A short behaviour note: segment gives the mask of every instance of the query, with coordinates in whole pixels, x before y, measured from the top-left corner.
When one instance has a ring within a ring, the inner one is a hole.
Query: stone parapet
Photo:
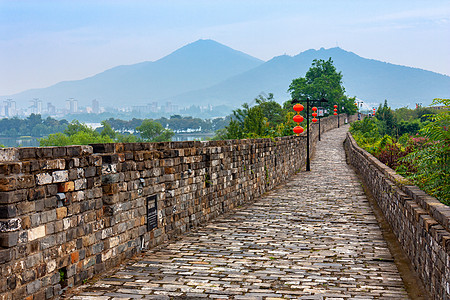
[[[450,232],[449,228],[450,212],[450,207],[440,203],[437,199],[426,194],[416,186],[411,185],[405,178],[397,174],[393,170],[382,163],[372,155],[358,146],[349,132],[344,143],[348,161],[361,176],[365,186],[372,194],[380,207],[408,257],[433,299],[450,299]]]

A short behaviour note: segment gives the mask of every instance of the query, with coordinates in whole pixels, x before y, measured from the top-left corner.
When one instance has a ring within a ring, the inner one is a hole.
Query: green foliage
[[[421,135],[428,139],[427,145],[405,157],[404,161],[415,164],[417,168],[417,172],[411,176],[415,183],[422,188],[428,193],[436,197],[448,205],[450,205],[450,114],[450,99],[434,99],[433,104],[443,104],[447,108],[438,114],[426,116],[432,120],[420,130]]]
[[[162,117],[158,119],[154,119],[154,121],[160,123],[163,127],[168,128],[176,132],[184,132],[188,130],[196,130],[200,132],[209,132],[218,130],[224,128],[228,123],[231,117],[223,118],[208,119],[204,120],[199,118],[195,118],[188,116],[173,115],[169,118]],[[134,132],[135,128],[141,125],[143,121],[143,119],[134,118],[128,121],[118,119],[110,118],[107,121],[115,131],[116,130],[122,132]]]
[[[112,128],[110,124],[106,121],[102,121],[101,123],[103,126],[103,128],[100,134],[102,136],[107,136],[111,138],[111,139],[115,139],[117,135],[117,134]]]
[[[342,83],[343,76],[340,71],[338,73],[330,57],[327,61],[320,59],[319,60],[315,59],[305,76],[293,80],[289,87],[288,91],[291,93],[292,99],[297,99],[302,102],[306,102],[306,98],[313,100],[318,100],[323,98],[328,101],[324,106],[331,113],[334,105],[338,105],[339,113],[344,112],[350,114],[354,114],[357,110],[354,104],[356,98],[348,98],[345,94],[345,89]],[[342,107],[344,107],[344,111],[342,111]]]
[[[273,99],[273,94],[269,92],[269,96],[266,98],[260,95],[255,100],[256,105],[251,106],[245,102],[242,107],[233,111],[233,115],[225,131],[221,131],[216,135],[215,139],[232,139],[255,138],[275,137],[292,134],[293,122],[288,120],[292,118],[292,113],[287,110],[282,108],[280,104]],[[293,110],[291,106],[289,110]],[[287,130],[288,126],[292,126]]]
[[[349,129],[359,146],[365,149],[373,154],[378,147],[379,142],[381,138],[376,119],[372,118],[365,118],[360,121],[354,122],[350,125],[350,129]]]
[[[450,162],[449,158],[450,152],[450,99],[435,99],[432,104],[444,104],[444,109],[439,112],[431,108],[419,108],[415,110],[404,108],[394,111],[389,108],[386,101],[384,106],[380,106],[375,118],[366,118],[351,125],[350,130],[358,144],[373,154],[381,161],[397,171],[429,194],[435,197],[445,204],[450,205]],[[426,111],[431,111],[433,114],[422,114]],[[407,119],[402,121],[401,117]]]
[[[79,145],[85,145],[93,143],[110,143],[115,141],[108,135],[102,135],[88,126],[83,124],[76,120],[73,120],[67,127],[64,131],[64,133],[59,133],[51,134],[46,137],[39,140],[40,146],[56,146]]]
[[[136,127],[136,129],[140,134],[140,135],[144,140],[152,142],[157,142],[170,141],[174,134],[173,130],[166,129],[159,123],[151,120],[149,119],[145,119],[140,126]]]
[[[380,103],[380,105],[376,112],[375,117],[381,122],[378,127],[379,127],[380,133],[382,135],[390,134],[394,132],[394,130],[396,127],[396,120],[394,116],[394,114],[392,110],[388,105],[386,99],[383,107]]]
[[[41,115],[32,114],[25,119],[20,119],[16,117],[12,118],[5,118],[0,120],[0,136],[8,137],[29,136],[39,137],[47,135],[51,133],[62,132],[67,126],[68,122],[64,120],[59,121],[50,117],[42,120]]]

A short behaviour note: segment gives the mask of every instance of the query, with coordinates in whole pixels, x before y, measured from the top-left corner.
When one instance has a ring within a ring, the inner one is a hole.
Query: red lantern
[[[293,117],[293,121],[297,123],[299,123],[303,122],[304,118],[300,115],[296,115]]]
[[[318,119],[314,118],[313,117],[312,122],[316,123],[314,122],[317,122],[317,120]]]
[[[337,109],[337,105],[334,105],[334,108]]]
[[[312,110],[312,111],[316,112],[314,111],[317,111],[317,107],[313,107]]]
[[[334,112],[334,115],[337,115],[337,112]]]
[[[299,112],[303,110],[304,108],[304,106],[300,104],[295,104],[293,108],[295,110],[293,111]]]
[[[298,134],[297,135],[303,132],[304,130],[301,126],[297,126],[293,128],[294,133]]]
[[[337,112],[337,109],[335,107],[334,112]]]
[[[313,117],[317,117],[317,113],[315,112],[313,113],[312,114]]]

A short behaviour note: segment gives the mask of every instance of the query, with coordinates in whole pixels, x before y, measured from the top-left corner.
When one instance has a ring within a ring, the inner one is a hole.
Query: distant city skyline
[[[82,79],[116,66],[156,60],[187,44],[199,39],[212,39],[265,61],[282,54],[294,55],[309,49],[329,48],[337,46],[367,58],[414,67],[450,75],[450,0],[420,1],[392,1],[380,0],[354,1],[308,0],[302,1],[286,0],[270,1],[266,0],[168,1],[157,0],[153,1],[125,0],[112,1],[98,0],[67,1],[0,0],[0,95],[9,95],[33,88],[43,88],[62,81]]]

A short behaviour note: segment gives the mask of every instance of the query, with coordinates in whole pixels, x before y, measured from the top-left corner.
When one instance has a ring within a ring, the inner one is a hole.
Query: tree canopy
[[[339,113],[345,112],[351,114],[356,113],[355,100],[354,98],[348,98],[345,94],[345,89],[342,82],[343,74],[337,71],[330,57],[327,61],[320,59],[313,60],[312,65],[304,77],[294,79],[290,85],[288,90],[291,94],[292,99],[299,99],[302,103],[306,102],[306,98],[314,100],[326,99],[328,102],[324,106],[330,113],[332,110],[334,105],[338,105]],[[341,110],[343,106],[344,111]]]
[[[165,129],[160,123],[153,121],[149,119],[145,119],[140,126],[136,127],[136,131],[140,132],[140,136],[146,141],[155,142],[170,141],[174,134],[174,132],[173,131],[169,129]]]

